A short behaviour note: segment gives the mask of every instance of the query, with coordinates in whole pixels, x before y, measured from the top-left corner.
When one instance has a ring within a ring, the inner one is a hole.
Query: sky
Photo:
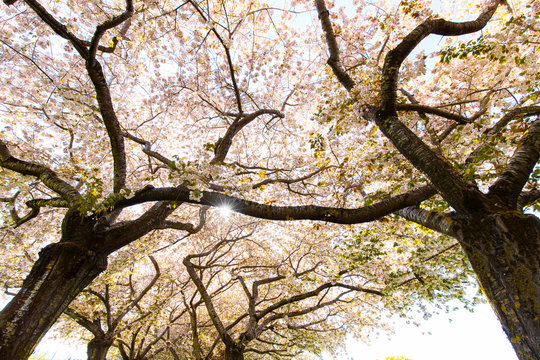
[[[401,356],[413,360],[475,360],[479,359],[500,360],[518,360],[501,326],[489,304],[479,304],[473,313],[463,309],[447,314],[437,315],[417,326],[410,324],[406,324],[402,321],[397,325],[395,334],[381,337],[373,342],[371,346],[351,341],[347,344],[348,357],[344,356],[339,360],[383,360],[387,357],[394,356]]]

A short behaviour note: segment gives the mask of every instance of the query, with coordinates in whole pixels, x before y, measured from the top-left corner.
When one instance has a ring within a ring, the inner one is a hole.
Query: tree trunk
[[[225,353],[225,360],[242,360],[244,359],[244,355],[243,350],[238,347],[234,346],[226,346]]]
[[[82,246],[72,242],[61,241],[47,246],[41,250],[38,260],[25,280],[20,291],[0,314],[0,359],[23,360],[28,358],[42,337],[77,295],[106,268],[106,256],[100,256]]]
[[[464,228],[460,240],[475,272],[481,286],[497,315],[520,360],[540,360],[540,220],[534,216],[510,212],[503,214],[494,214],[471,220]]]
[[[88,360],[106,360],[106,356],[109,350],[113,343],[113,339],[105,337],[103,338],[99,337],[95,337],[88,343],[87,348],[87,352]]]

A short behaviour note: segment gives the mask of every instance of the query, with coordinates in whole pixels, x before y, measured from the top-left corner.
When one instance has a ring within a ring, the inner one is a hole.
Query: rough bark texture
[[[478,280],[497,315],[520,360],[540,360],[540,255],[540,220],[532,215],[525,215],[513,212],[502,214],[495,214],[475,218],[471,217],[467,220],[459,239],[470,261]]]
[[[75,243],[60,242],[46,247],[40,252],[39,259],[24,282],[21,290],[0,314],[0,358],[13,360],[24,359],[28,358],[41,338],[74,298],[94,279],[106,268],[106,257],[100,256]]]

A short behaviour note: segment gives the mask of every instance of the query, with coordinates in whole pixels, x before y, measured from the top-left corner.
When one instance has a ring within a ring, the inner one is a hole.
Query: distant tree
[[[345,337],[347,330],[355,331],[354,323],[348,323],[345,309],[357,308],[359,327],[371,323],[369,313],[374,310],[379,297],[386,295],[381,290],[356,285],[364,281],[363,275],[350,271],[341,271],[338,276],[334,270],[335,262],[329,259],[325,261],[318,259],[318,253],[323,250],[323,245],[297,240],[292,251],[283,251],[288,241],[282,238],[282,244],[265,243],[264,235],[234,231],[209,245],[205,251],[185,256],[183,263],[197,291],[189,302],[197,305],[187,306],[192,322],[191,332],[193,337],[194,359],[210,359],[213,353],[227,360],[250,358],[255,359],[288,359],[319,352],[318,348],[336,351],[330,345],[337,339]],[[202,316],[211,324],[214,341],[204,347],[199,338],[205,333],[196,320]],[[326,345],[312,340],[312,337],[325,339]],[[269,249],[283,255],[273,257]],[[332,254],[332,248],[327,247],[328,255]],[[325,241],[323,235],[317,242]],[[217,296],[210,295],[212,289]]]
[[[121,297],[129,294],[127,302],[122,300],[125,304],[120,304],[120,300],[112,298],[109,284],[105,284],[103,293],[92,289],[85,290],[85,296],[95,296],[99,301],[101,306],[104,310],[100,311],[87,305],[88,300],[83,302],[83,309],[78,309],[72,306],[68,307],[64,313],[92,334],[92,338],[88,341],[87,348],[87,352],[88,360],[106,360],[108,351],[115,341],[120,333],[142,319],[152,314],[152,311],[143,311],[139,304],[156,283],[161,274],[158,264],[154,258],[150,257],[155,270],[155,275],[144,287],[140,292],[137,292],[131,276],[129,276],[129,282],[123,286],[118,283],[115,292],[121,292]],[[131,311],[139,309],[139,314],[135,316],[131,315],[127,322],[123,322]]]

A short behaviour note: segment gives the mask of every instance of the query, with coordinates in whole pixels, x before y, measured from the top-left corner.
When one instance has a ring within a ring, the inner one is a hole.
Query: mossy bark
[[[481,286],[499,319],[520,360],[540,360],[540,220],[534,216],[510,212],[505,214],[494,214],[475,219],[471,219],[463,229],[460,240],[474,270]]]

